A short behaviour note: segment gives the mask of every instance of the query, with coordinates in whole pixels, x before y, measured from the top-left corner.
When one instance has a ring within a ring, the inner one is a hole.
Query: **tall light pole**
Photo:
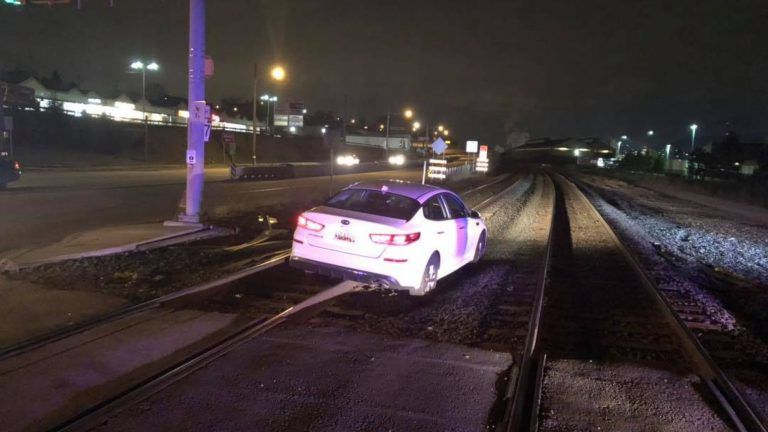
[[[274,102],[275,102],[279,99],[275,96],[271,96],[267,94],[268,95],[262,95],[260,99],[261,100],[266,102],[267,106],[267,119],[266,117],[268,131],[272,134],[272,130],[270,122],[270,104],[271,102],[274,107]]]
[[[385,145],[385,157],[389,157],[389,145],[388,143],[390,130],[391,112],[387,112],[386,126]],[[406,119],[410,119],[413,115],[413,111],[410,109],[404,109],[403,115]]]
[[[146,70],[155,71],[159,70],[159,65],[153,61],[151,63],[144,65],[146,64],[138,59],[130,64],[130,68],[137,71],[141,71],[142,79],[142,114],[144,126],[144,160],[148,161],[148,120],[146,112]]]
[[[193,118],[192,111],[194,104],[205,103],[205,0],[190,0],[189,32],[188,83],[188,102],[190,109],[190,114],[187,131],[187,172],[185,213],[179,219],[184,222],[199,223],[203,188],[204,184],[204,133],[205,123]]]
[[[696,131],[698,127],[698,125],[694,123],[689,126],[689,127],[691,131],[691,154],[692,154],[695,148],[695,139]]]
[[[257,138],[256,138],[258,123],[257,114],[258,101],[259,97],[258,96],[260,77],[259,69],[257,64],[254,64],[254,75],[253,98],[253,113],[252,126],[253,130],[252,141],[252,164],[256,166],[256,144]],[[273,81],[281,82],[285,80],[287,74],[285,68],[280,65],[273,65],[270,70],[270,76]]]

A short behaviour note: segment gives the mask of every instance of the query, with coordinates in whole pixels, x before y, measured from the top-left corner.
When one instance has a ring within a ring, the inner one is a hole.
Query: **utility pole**
[[[148,118],[146,112],[146,66],[142,68],[142,112],[144,127],[144,162],[148,161]]]
[[[199,223],[204,182],[204,133],[205,123],[193,118],[190,112],[187,133],[187,163],[186,204],[185,213],[179,217],[181,222]],[[188,85],[188,103],[191,111],[196,103],[205,101],[205,0],[190,0],[189,32]]]
[[[389,147],[388,142],[389,138],[390,120],[390,114],[388,111],[387,113],[386,128],[385,149],[385,158],[388,158],[389,154]]]
[[[255,166],[256,164],[256,145],[257,137],[256,137],[258,125],[257,113],[258,103],[258,98],[257,94],[258,90],[258,64],[254,62],[253,77],[253,113],[252,126],[253,130],[252,139],[252,165]]]

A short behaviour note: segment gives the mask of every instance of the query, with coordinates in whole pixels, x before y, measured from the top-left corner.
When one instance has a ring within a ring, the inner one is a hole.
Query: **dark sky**
[[[229,96],[247,99],[251,93],[252,63],[284,62],[289,70],[289,81],[277,90],[278,94],[304,100],[310,108],[342,111],[343,95],[348,94],[350,116],[373,118],[379,113],[411,106],[421,119],[444,122],[463,136],[501,139],[505,126],[529,131],[533,136],[599,135],[607,138],[625,133],[638,136],[653,127],[658,143],[687,138],[689,122],[697,121],[703,135],[720,133],[727,121],[746,135],[768,136],[764,120],[768,112],[768,4],[763,0],[636,0],[425,1],[411,0],[208,0],[208,53],[216,62],[216,74],[208,83],[209,100]],[[176,95],[186,94],[187,0],[114,0],[115,8],[106,7],[107,0],[84,0],[85,8],[35,6],[20,10],[0,5],[3,40],[0,44],[0,61],[4,68],[21,67],[43,75],[57,68],[66,80],[78,81],[85,88],[108,91],[139,91],[139,77],[125,73],[133,57],[156,58],[163,70],[151,77]]]

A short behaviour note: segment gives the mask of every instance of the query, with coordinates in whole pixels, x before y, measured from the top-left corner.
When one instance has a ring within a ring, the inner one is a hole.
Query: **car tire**
[[[426,265],[418,288],[410,293],[412,294],[421,296],[432,290],[436,287],[440,263],[440,259],[438,253],[433,253]]]
[[[484,230],[480,236],[476,245],[475,253],[472,263],[478,263],[485,253],[487,244],[486,243],[486,234]]]

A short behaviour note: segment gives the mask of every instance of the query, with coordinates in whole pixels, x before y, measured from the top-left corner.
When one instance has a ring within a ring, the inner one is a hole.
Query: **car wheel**
[[[486,234],[484,230],[480,236],[477,243],[474,257],[472,262],[475,263],[479,262],[485,252],[486,248]]]
[[[421,283],[417,290],[412,294],[419,295],[423,295],[435,288],[437,282],[440,263],[439,257],[437,254],[433,254],[425,267],[423,275],[421,279]]]

